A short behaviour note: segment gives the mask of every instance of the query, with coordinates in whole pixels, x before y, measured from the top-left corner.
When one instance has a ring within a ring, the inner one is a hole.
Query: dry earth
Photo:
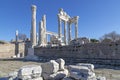
[[[28,61],[14,60],[0,60],[0,78],[3,77],[7,76],[7,74],[11,72],[16,71],[21,67],[25,65],[29,65],[34,64],[39,65],[42,63],[40,62],[36,62]],[[102,68],[99,68],[95,69],[95,72],[98,77],[98,75],[102,76],[106,76],[107,78],[107,80],[120,80],[120,70],[118,66],[117,69]]]

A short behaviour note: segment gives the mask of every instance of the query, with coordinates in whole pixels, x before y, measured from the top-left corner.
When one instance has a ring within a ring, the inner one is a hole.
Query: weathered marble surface
[[[9,80],[20,80],[18,79],[27,80],[106,80],[106,78],[104,77],[100,77],[102,76],[96,77],[96,76],[94,72],[94,65],[90,64],[86,64],[80,63],[76,65],[69,65],[66,70],[65,66],[64,68],[65,61],[62,59],[59,59],[55,60],[51,60],[48,62],[44,63],[40,66],[41,65],[29,65],[21,67],[18,71],[19,72],[14,72],[9,74],[8,79]],[[56,62],[57,60],[58,62],[58,63]]]

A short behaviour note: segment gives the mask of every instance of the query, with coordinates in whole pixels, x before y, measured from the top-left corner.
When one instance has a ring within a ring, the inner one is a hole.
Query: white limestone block
[[[41,66],[35,65],[26,65],[28,66],[23,66],[18,72],[18,78],[22,79],[25,78],[30,78],[32,74],[33,75],[37,75],[41,76],[42,70]]]
[[[97,80],[107,80],[106,77],[100,76],[99,77],[98,75]]]
[[[57,59],[56,61],[59,65],[59,70],[64,70],[65,68],[64,69],[65,63],[65,61],[64,60],[60,58],[61,59]]]
[[[69,66],[68,67],[70,73],[70,77],[74,78],[75,79],[82,79],[85,80],[82,78],[86,78],[86,79],[95,77],[95,75],[89,68],[85,66],[71,65]]]
[[[42,70],[41,66],[36,66],[34,65],[30,68],[32,68],[32,73],[35,74],[40,74],[41,75],[42,74]]]
[[[8,80],[12,80],[16,78],[18,74],[18,72],[12,72],[8,74]]]
[[[32,69],[28,68],[21,68],[18,72],[18,76],[32,75],[30,74],[32,74]]]
[[[46,80],[59,80],[63,79],[63,78],[68,76],[68,70],[66,69],[63,71],[59,71],[53,74],[51,74],[43,73],[43,78]]]
[[[54,60],[50,60],[50,62],[43,63],[41,66],[43,71],[43,73],[51,74],[56,73],[59,69],[59,64]]]
[[[85,66],[89,68],[90,70],[94,71],[94,65],[92,64],[80,63],[76,64],[79,66]]]

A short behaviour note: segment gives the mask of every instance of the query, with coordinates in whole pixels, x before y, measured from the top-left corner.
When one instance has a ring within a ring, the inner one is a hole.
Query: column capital
[[[31,8],[33,11],[37,9],[36,5],[32,5]]]

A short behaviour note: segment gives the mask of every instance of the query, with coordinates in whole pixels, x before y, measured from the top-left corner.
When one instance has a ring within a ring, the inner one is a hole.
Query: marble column
[[[76,17],[75,28],[75,39],[79,38],[78,37],[78,22],[79,16]]]
[[[61,40],[62,36],[62,30],[61,23],[62,21],[59,17],[58,15],[58,36]]]
[[[67,42],[67,33],[66,32],[67,28],[66,24],[67,26],[67,22],[65,20],[64,23],[64,42],[66,46]]]
[[[38,41],[38,45],[40,46],[41,42],[41,20],[39,23],[39,32],[38,37],[39,35],[38,39],[39,37]]]
[[[43,45],[44,44],[43,40],[44,42],[43,37],[43,31],[44,33],[43,29],[44,31],[43,26],[43,21],[40,21],[39,24],[39,46]]]
[[[19,48],[18,35],[18,30],[17,29],[15,33],[16,39],[15,48],[15,52],[16,58],[18,56],[19,52]]]
[[[46,15],[43,15],[42,21],[43,21],[44,33],[44,43],[47,44],[47,40],[46,31]]]
[[[16,38],[16,43],[18,43],[18,31],[17,29],[15,34]]]
[[[71,23],[68,23],[68,43],[70,43],[71,39]]]
[[[36,45],[38,45],[38,38],[39,34],[37,32],[36,37]]]
[[[32,47],[35,46],[36,46],[36,9],[37,9],[35,5],[32,5],[31,10],[32,8],[32,17],[31,26],[32,24],[31,29],[31,41]]]

